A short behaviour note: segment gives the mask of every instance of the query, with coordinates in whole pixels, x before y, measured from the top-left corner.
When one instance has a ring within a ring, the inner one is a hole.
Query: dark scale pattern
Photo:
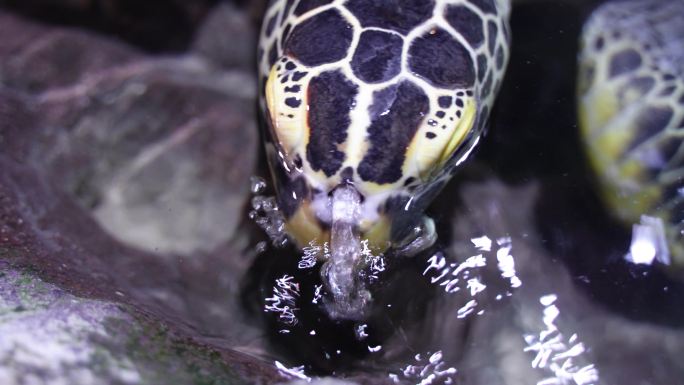
[[[611,58],[609,72],[609,77],[613,78],[623,74],[631,72],[639,68],[642,62],[641,57],[638,52],[632,49],[627,49],[617,53]]]
[[[395,34],[379,31],[370,30],[362,33],[359,42],[358,46],[352,58],[351,66],[355,75],[364,82],[375,83],[388,81],[400,73],[401,69],[401,56],[403,44],[403,39]]]
[[[445,109],[450,107],[453,99],[449,96],[442,96],[438,98],[438,103],[440,107]]]
[[[503,48],[501,45],[497,47],[496,54],[496,68],[499,70],[503,69],[505,59],[504,57],[504,53]]]
[[[676,90],[676,86],[669,86],[664,89],[663,89],[659,95],[659,96],[664,97],[671,96],[674,92]]]
[[[510,26],[507,24],[509,23],[504,22],[502,25],[503,28],[502,28],[506,44],[510,46],[511,40],[511,35]]]
[[[494,22],[490,20],[488,23],[488,48],[490,55],[494,55],[495,52],[496,40],[498,33],[498,28],[495,22]]]
[[[493,77],[492,72],[490,71],[487,76],[483,86],[482,89],[481,97],[482,99],[486,99],[490,94],[492,89]]]
[[[287,19],[289,17],[291,8],[295,1],[296,0],[287,0],[286,3],[283,14],[283,18],[282,19],[283,21]]]
[[[486,105],[484,105],[481,110],[479,115],[478,120],[475,124],[478,126],[474,128],[474,130],[478,127],[482,127],[486,125],[489,117],[489,107]]]
[[[350,112],[358,92],[358,87],[352,83],[339,71],[325,72],[311,80],[308,89],[308,97],[309,109],[308,120],[310,131],[310,136],[306,156],[313,170],[318,171],[322,170],[328,177],[332,176],[340,169],[345,158],[344,153],[338,150],[337,146],[345,141],[347,137],[347,132],[351,121]]]
[[[309,197],[310,193],[307,183],[304,177],[298,177],[295,179],[290,179],[289,176],[284,175],[284,178],[275,178],[276,181],[282,181],[279,185],[277,197],[279,209],[282,211],[286,218],[290,218],[297,210],[302,202]],[[281,167],[277,167],[283,171]]]
[[[411,30],[416,26],[429,19],[432,15],[434,4],[434,0],[348,0],[345,4],[348,9],[353,13],[364,27],[377,27],[396,31],[405,34]]]
[[[266,94],[266,87],[268,79],[268,77],[264,76],[263,76],[261,80],[261,94],[262,96]]]
[[[290,34],[292,25],[288,23],[284,28],[282,32],[280,37],[281,41],[281,47],[283,47],[285,46]]]
[[[300,0],[299,5],[295,8],[294,13],[297,17],[309,11],[319,7],[325,5],[332,3],[332,0]]]
[[[312,67],[341,60],[346,56],[352,40],[353,35],[352,26],[335,10],[327,10],[308,19],[296,26],[287,42],[285,53],[297,59],[303,64]]]
[[[292,75],[292,79],[294,82],[298,82],[299,81],[305,76],[309,73],[305,72],[298,72],[300,71],[296,72]]]
[[[409,67],[413,73],[426,79],[435,86],[450,89],[471,87],[474,83],[475,77],[472,60],[468,50],[443,29],[435,29],[414,40],[409,50]]]
[[[494,2],[496,0],[469,0],[469,2],[481,9],[483,12],[487,13],[496,14],[496,8]]]
[[[285,104],[290,107],[293,108],[298,108],[301,104],[301,100],[298,99],[294,97],[289,97],[285,99]]]
[[[637,133],[628,147],[627,152],[632,150],[654,136],[659,134],[666,128],[673,116],[673,111],[670,107],[665,106],[661,107],[650,107],[643,110],[635,123],[637,126]]]
[[[268,58],[269,68],[273,66],[277,60],[278,59],[277,46],[276,44],[273,44],[269,51],[268,56]]]
[[[371,124],[368,130],[369,150],[359,165],[358,172],[362,180],[374,182],[380,184],[394,183],[402,177],[401,169],[405,159],[405,152],[416,133],[424,117],[429,111],[429,99],[421,88],[408,81],[404,81],[398,85],[393,85],[373,94],[374,101],[369,110],[371,118]]]
[[[477,14],[468,8],[462,5],[454,5],[446,7],[445,18],[450,25],[457,31],[462,34],[468,43],[475,49],[479,48],[484,41],[483,21]]]
[[[280,16],[280,13],[277,13],[267,21],[265,33],[267,37],[270,37],[272,34],[279,16]]]
[[[599,36],[596,40],[594,44],[595,49],[600,52],[604,47],[605,43],[605,40],[603,36]]]
[[[629,91],[634,92],[634,91],[638,92],[640,96],[644,96],[653,89],[655,85],[655,80],[651,77],[643,76],[632,79],[621,88],[619,92],[619,97],[624,99],[624,95]]]
[[[340,176],[341,181],[347,183],[352,183],[353,181],[354,173],[354,169],[351,167],[346,167],[345,169],[341,171]]]
[[[487,58],[485,54],[480,54],[477,58],[477,77],[479,82],[482,82],[486,73],[488,72]]]
[[[672,136],[667,136],[667,137],[660,139],[657,145],[657,150],[658,152],[666,162],[670,162],[677,153],[682,145],[682,141]],[[681,165],[677,165],[675,166],[681,167]],[[670,167],[673,165],[669,165]]]

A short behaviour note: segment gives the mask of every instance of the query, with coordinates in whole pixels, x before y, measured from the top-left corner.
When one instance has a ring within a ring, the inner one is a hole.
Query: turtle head
[[[476,122],[478,104],[472,88],[453,90],[436,90],[411,79],[402,79],[385,85],[362,82],[340,69],[313,69],[301,66],[295,59],[285,56],[275,63],[264,83],[262,103],[267,129],[267,151],[280,207],[286,219],[286,230],[301,248],[313,241],[319,244],[329,241],[333,217],[333,192],[342,185],[352,187],[358,198],[358,214],[355,218],[354,228],[359,237],[366,240],[373,252],[381,252],[389,248],[401,248],[412,242],[420,232],[431,232],[431,221],[425,219],[422,212],[449,178],[453,169],[470,151],[477,141],[482,125]]]

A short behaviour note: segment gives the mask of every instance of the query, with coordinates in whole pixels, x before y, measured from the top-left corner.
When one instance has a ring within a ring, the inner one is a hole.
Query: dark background
[[[144,50],[155,53],[184,51],[192,40],[193,34],[211,8],[222,1],[218,0],[49,0],[0,0],[0,9],[5,9],[32,19],[57,25],[82,27],[119,38]],[[225,0],[224,2],[249,11],[255,23],[258,24],[266,0]]]

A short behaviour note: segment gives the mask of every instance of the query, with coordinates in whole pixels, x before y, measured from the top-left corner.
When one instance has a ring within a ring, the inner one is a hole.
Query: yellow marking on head
[[[286,231],[294,240],[297,246],[301,248],[308,246],[311,242],[320,245],[330,241],[330,231],[321,227],[320,223],[315,216],[309,202],[303,202],[293,216],[286,222],[285,227]],[[381,216],[378,220],[372,223],[368,223],[364,227],[368,230],[362,231],[361,240],[368,240],[368,246],[373,253],[381,253],[387,250],[391,246],[390,237],[391,224],[389,220],[386,216]]]
[[[579,112],[580,123],[584,136],[588,138],[592,137],[592,133],[601,128],[606,127],[615,116],[619,112],[620,108],[616,94],[612,87],[606,87],[598,89],[592,88],[580,101]]]
[[[627,223],[636,223],[643,214],[652,210],[661,198],[661,186],[653,185],[644,186],[635,191],[619,184],[613,183],[606,183],[609,181],[602,181],[602,188],[601,190],[604,201],[610,206],[612,211],[618,218]]]
[[[381,253],[388,249],[391,246],[390,241],[390,236],[391,224],[386,216],[382,216],[368,231],[364,233],[364,239],[368,240],[369,247],[373,253]]]
[[[449,158],[462,142],[467,134],[472,129],[477,112],[476,104],[473,98],[465,98],[461,118],[452,126],[444,129],[440,127],[431,127],[424,121],[417,131],[415,136],[407,150],[406,159],[403,169],[404,175],[413,175],[418,176],[423,180],[429,180],[432,175],[441,169]],[[430,139],[424,135],[428,132],[433,132],[436,136]]]
[[[626,222],[638,222],[643,213],[651,211],[660,201],[662,192],[661,186],[654,184],[647,184],[647,171],[639,159],[627,157],[625,153],[639,130],[635,121],[640,111],[638,108],[621,110],[612,87],[605,87],[596,91],[588,93],[580,102],[580,123],[589,161],[592,167],[599,176],[602,197],[617,217]]]
[[[477,115],[477,104],[473,98],[465,99],[465,103],[462,115],[447,146],[445,148],[440,157],[440,165],[444,165],[450,158],[458,146],[472,129]]]
[[[309,128],[307,122],[307,116],[306,84],[302,84],[299,94],[291,93],[285,93],[286,86],[277,80],[279,74],[275,64],[270,73],[266,84],[265,95],[268,108],[272,124],[279,143],[288,156],[297,151],[302,152],[308,142],[309,134]],[[299,107],[295,108],[290,107],[285,104],[285,99],[289,97],[299,97],[302,101]]]
[[[325,242],[329,241],[330,235],[328,231],[324,231],[320,226],[313,213],[308,202],[303,202],[292,217],[285,223],[285,228],[288,234],[294,238],[295,242],[300,248],[308,246],[311,241],[321,245]]]

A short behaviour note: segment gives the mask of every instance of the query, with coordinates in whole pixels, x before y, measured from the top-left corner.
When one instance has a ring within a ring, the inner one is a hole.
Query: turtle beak
[[[302,200],[296,210],[286,220],[286,230],[294,240],[298,247],[302,248],[314,244],[322,245],[326,243],[330,244],[332,231],[335,220],[351,223],[355,233],[362,242],[366,242],[370,250],[375,253],[382,253],[390,247],[390,221],[386,215],[377,215],[369,216],[364,214],[368,211],[362,196],[352,185],[341,184],[332,188],[330,192],[310,194],[307,198]],[[347,189],[359,198],[357,201],[351,201],[335,202],[333,198],[333,192],[342,187]],[[356,210],[356,215],[350,216],[341,211]],[[344,210],[339,207],[346,207]],[[334,208],[338,212],[333,212]]]

